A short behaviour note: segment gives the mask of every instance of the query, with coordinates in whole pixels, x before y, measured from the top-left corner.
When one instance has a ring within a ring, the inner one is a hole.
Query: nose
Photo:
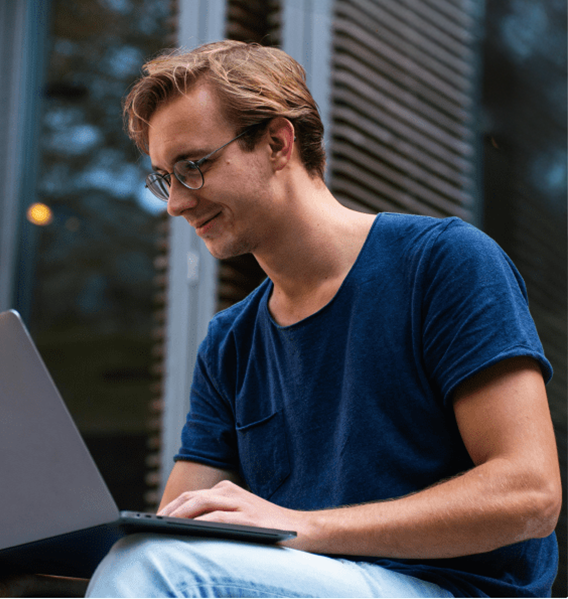
[[[167,211],[170,216],[181,216],[186,210],[190,210],[196,207],[198,202],[197,195],[198,192],[187,188],[179,182],[176,178],[172,176],[169,197],[167,205]]]

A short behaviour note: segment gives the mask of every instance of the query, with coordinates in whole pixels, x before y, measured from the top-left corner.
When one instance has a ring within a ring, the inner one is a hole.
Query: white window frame
[[[0,176],[0,311],[15,307],[16,272],[23,214],[26,205],[31,204],[35,197],[35,186],[38,157],[37,144],[42,86],[45,70],[45,44],[48,31],[50,0],[4,0],[0,5],[0,80],[4,83],[0,89]],[[19,284],[26,284],[25,278],[30,276],[25,271]],[[26,310],[27,306],[17,306],[21,310]]]
[[[181,445],[181,430],[189,410],[189,396],[198,347],[206,334],[208,322],[215,313],[218,264],[198,237],[192,227],[182,218],[170,218],[170,247],[168,269],[168,289],[164,394],[164,406],[162,416],[160,471],[160,496],[173,466],[173,456],[178,453]],[[179,11],[178,43],[183,49],[191,50],[200,44],[223,39],[225,30],[226,0],[179,0]]]

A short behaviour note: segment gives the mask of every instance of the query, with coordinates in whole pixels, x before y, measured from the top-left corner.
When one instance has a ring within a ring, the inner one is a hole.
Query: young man
[[[93,596],[487,596],[541,596],[548,593],[556,572],[557,550],[553,532],[561,505],[560,476],[544,384],[552,376],[527,308],[525,287],[514,266],[493,241],[460,220],[388,214],[373,216],[350,210],[336,201],[324,184],[323,128],[300,66],[280,50],[234,42],[220,42],[152,61],[127,99],[125,108],[131,137],[153,160],[147,186],[167,203],[169,214],[185,218],[217,259],[252,252],[269,278],[247,299],[214,317],[199,352],[191,394],[191,410],[182,434],[182,445],[161,502],[160,514],[295,530],[298,538],[273,548],[230,542],[133,535],[120,542],[100,565],[88,591]]]

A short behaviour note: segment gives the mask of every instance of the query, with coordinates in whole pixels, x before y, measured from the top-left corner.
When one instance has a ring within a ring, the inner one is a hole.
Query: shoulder
[[[374,243],[379,244],[386,250],[391,248],[398,253],[404,255],[408,253],[416,254],[426,252],[436,243],[451,243],[451,239],[454,235],[459,237],[461,231],[475,228],[456,217],[438,218],[428,216],[392,213],[380,213],[372,230],[370,238]]]
[[[518,289],[526,300],[526,288],[523,280],[518,270],[510,258],[497,242],[476,227],[457,218],[445,219],[445,225],[433,240],[429,250],[425,273],[429,281],[433,282],[441,277],[468,284],[474,288],[479,286],[495,289],[503,285],[511,286]]]
[[[494,253],[502,254],[496,243],[483,233],[473,226],[456,217],[438,218],[426,216],[390,213],[379,214],[369,237],[369,251],[367,255],[371,262],[367,267],[372,268],[374,262],[380,263],[380,269],[396,268],[404,277],[407,282],[419,280],[421,276],[430,276],[438,269],[447,269],[449,264],[468,258],[479,259]]]
[[[216,314],[211,320],[208,327],[207,335],[200,349],[201,355],[210,353],[212,358],[218,358],[221,353],[236,351],[236,345],[243,342],[243,336],[251,336],[261,315],[263,304],[272,284],[271,280],[267,279],[244,299],[230,307]]]
[[[424,216],[388,213],[382,213],[374,231],[375,239],[395,247],[396,251],[414,261],[416,267],[433,274],[440,270],[446,271],[453,268],[463,268],[467,266],[491,269],[495,268],[511,270],[518,279],[518,273],[513,263],[499,245],[481,230],[457,217],[437,218]]]
[[[469,236],[490,240],[488,236],[472,225],[457,217],[448,217],[440,218],[428,216],[396,213],[382,213],[378,215],[374,235],[393,240],[405,240],[409,243],[419,242],[423,244],[442,243],[449,243],[453,240],[467,240]]]

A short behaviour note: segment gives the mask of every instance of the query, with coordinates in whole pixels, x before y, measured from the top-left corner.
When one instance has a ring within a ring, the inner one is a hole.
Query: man
[[[150,190],[168,202],[168,214],[185,218],[217,259],[252,252],[269,278],[247,299],[214,317],[198,355],[182,446],[166,487],[159,514],[296,530],[298,537],[274,548],[231,542],[134,535],[118,543],[96,571],[88,591],[93,596],[541,596],[549,592],[556,571],[557,551],[554,530],[561,504],[559,468],[544,384],[552,376],[527,308],[525,287],[513,265],[493,241],[463,221],[390,214],[368,215],[348,209],[336,201],[324,184],[323,128],[300,66],[282,51],[234,42],[220,42],[151,61],[124,105],[131,137],[151,158],[154,172],[146,179]]]

